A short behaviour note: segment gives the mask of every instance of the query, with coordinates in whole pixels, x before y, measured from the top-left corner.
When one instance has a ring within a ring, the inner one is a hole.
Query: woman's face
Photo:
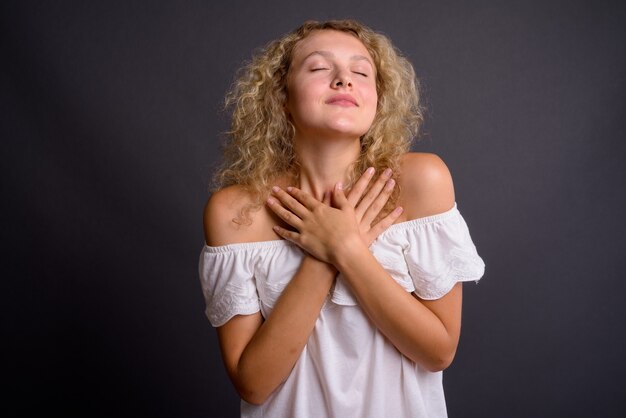
[[[296,45],[287,81],[288,100],[285,107],[296,129],[296,138],[304,136],[319,138],[320,136],[358,138],[365,134],[373,122],[377,107],[376,72],[373,59],[363,44],[355,37],[350,34],[333,30],[322,30],[313,32]]]

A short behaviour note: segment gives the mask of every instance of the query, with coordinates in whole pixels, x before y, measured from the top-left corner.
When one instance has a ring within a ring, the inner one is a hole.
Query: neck
[[[329,192],[333,190],[336,183],[341,182],[345,185],[348,179],[350,165],[357,160],[360,152],[360,143],[358,139],[349,141],[343,140],[333,142],[321,141],[317,142],[313,141],[306,142],[300,141],[295,141],[296,151],[300,165],[299,177],[300,181],[299,188],[309,193],[317,199],[322,200],[325,192]]]

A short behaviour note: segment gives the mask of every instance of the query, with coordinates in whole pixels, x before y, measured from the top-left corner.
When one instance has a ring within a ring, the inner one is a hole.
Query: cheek
[[[292,89],[288,101],[288,110],[293,113],[305,114],[312,111],[316,108],[320,94],[320,93],[315,90],[315,86],[309,85],[308,88]]]
[[[304,100],[303,102],[302,97],[294,92],[294,94],[290,95],[286,108],[288,115],[293,118],[299,119],[300,115],[307,112],[304,106]]]
[[[297,91],[291,90],[288,95],[288,99],[287,99],[285,107],[287,114],[292,117],[302,112],[300,109],[302,101],[300,96]]]
[[[357,83],[356,87],[359,91],[362,98],[368,102],[377,102],[377,88],[375,83],[368,79],[369,80],[362,80]]]
[[[314,108],[311,104],[306,91],[296,89],[292,89],[289,94],[287,102],[285,107],[288,118],[295,124],[298,126],[306,121],[308,116],[312,115]]]
[[[368,93],[367,97],[367,101],[372,113],[375,114],[377,110],[378,102],[378,97],[377,93],[376,88],[374,88]]]

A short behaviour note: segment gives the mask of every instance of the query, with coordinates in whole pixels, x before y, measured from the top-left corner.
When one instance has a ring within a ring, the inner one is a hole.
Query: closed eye
[[[366,77],[367,77],[369,76],[365,73],[359,72],[354,71],[353,73],[354,73],[361,76]]]
[[[328,70],[328,68],[322,67],[318,67],[320,68],[315,68],[311,69],[312,72],[324,70]]]

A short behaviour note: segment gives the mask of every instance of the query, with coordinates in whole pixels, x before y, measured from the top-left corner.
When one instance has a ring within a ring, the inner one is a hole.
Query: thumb
[[[327,191],[328,192],[324,192],[323,199],[322,198],[322,203],[327,204],[325,205],[330,206],[331,204],[331,193]]]
[[[333,191],[333,206],[337,208],[341,209],[347,205],[349,203],[346,197],[344,192],[342,183],[337,183]]]

